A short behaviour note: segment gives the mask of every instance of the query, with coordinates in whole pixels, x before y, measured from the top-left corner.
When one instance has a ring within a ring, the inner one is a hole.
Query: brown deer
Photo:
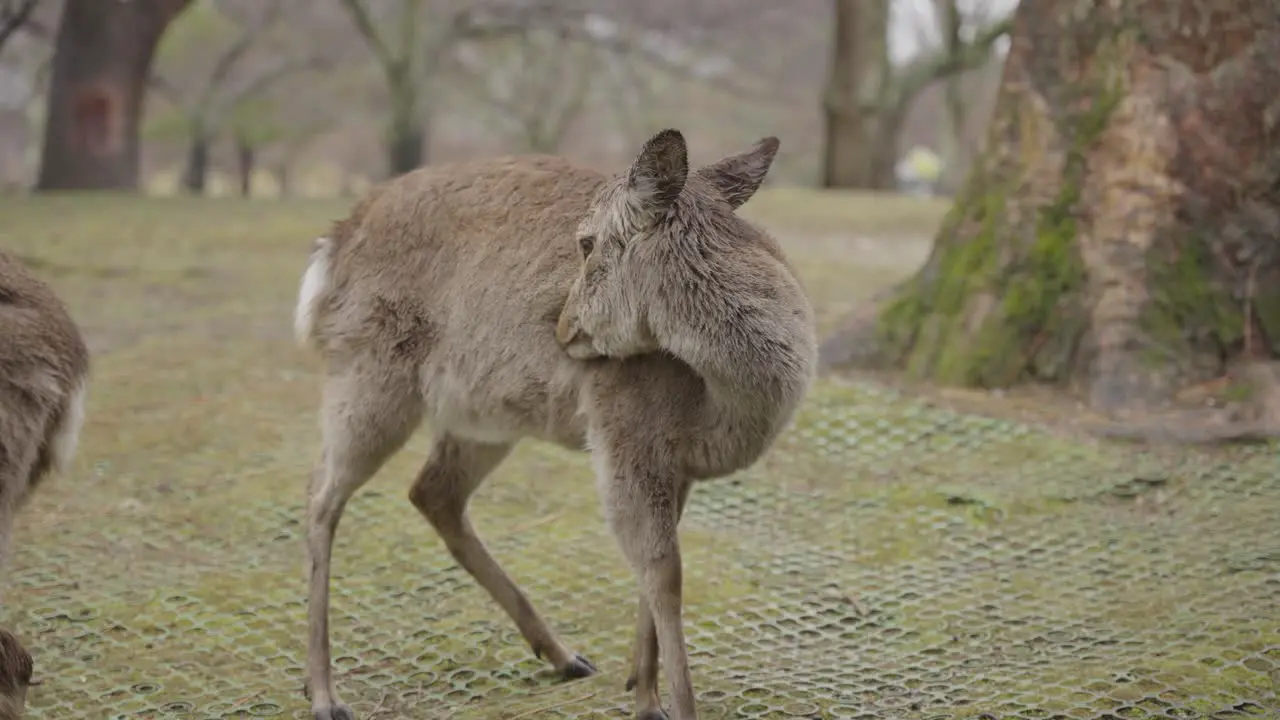
[[[89,355],[79,330],[64,305],[48,285],[34,276],[18,259],[0,249],[0,571],[7,565],[15,516],[37,485],[51,472],[63,473],[73,458],[83,420],[88,383]],[[31,659],[14,636],[0,629],[0,720],[21,715],[30,678]]]
[[[0,720],[19,720],[24,714],[26,693],[29,687],[38,684],[32,677],[33,671],[33,661],[29,654],[13,634],[6,630],[0,628]]]
[[[689,172],[684,137],[666,129],[648,140],[629,169],[613,179],[553,156],[502,157],[419,169],[375,188],[315,246],[302,285],[294,323],[300,341],[316,348],[325,361],[321,416],[324,452],[311,484],[307,524],[310,565],[308,684],[315,720],[350,720],[353,710],[339,700],[331,670],[328,622],[330,559],[335,530],[346,502],[426,418],[435,443],[408,496],[457,560],[511,617],[534,652],[570,679],[593,674],[595,667],[563,642],[479,540],[467,515],[468,498],[520,439],[529,437],[591,452],[606,517],[639,581],[639,604],[632,673],[626,685],[636,693],[638,718],[665,719],[657,686],[659,652],[667,670],[675,718],[693,720],[697,716],[681,616],[682,567],[676,527],[693,481],[725,476],[756,462],[790,420],[816,372],[816,350],[811,305],[774,239],[734,212],[759,189],[779,146],[775,137],[759,141],[750,151]]]

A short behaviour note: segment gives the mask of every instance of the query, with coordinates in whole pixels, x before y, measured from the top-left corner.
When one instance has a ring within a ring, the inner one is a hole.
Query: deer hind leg
[[[7,574],[11,544],[12,532],[16,511],[14,504],[8,501],[4,496],[0,494],[0,606],[3,607],[6,594]],[[0,467],[0,493],[4,491],[2,484],[7,480],[3,476],[3,469]]]
[[[307,544],[310,560],[308,618],[308,681],[314,720],[355,720],[351,708],[340,701],[332,676],[328,621],[331,552],[336,529],[347,502],[407,440],[421,420],[421,402],[410,374],[399,378],[393,375],[369,373],[365,376],[379,380],[360,380],[358,374],[350,373],[344,377],[331,377],[325,385],[322,415],[324,446],[320,467],[310,483],[307,519]]]
[[[664,720],[668,717],[662,708],[658,684],[659,664],[659,647],[657,630],[647,595],[643,590],[639,594],[636,634],[633,655],[633,667],[625,688],[636,693],[637,720]],[[687,503],[692,484],[686,481],[679,490],[677,516],[678,523]]]
[[[511,451],[513,444],[487,444],[461,439],[446,433],[438,437],[427,462],[410,491],[410,500],[437,532],[454,558],[490,595],[514,621],[523,636],[538,657],[544,657],[567,679],[586,677],[597,671],[593,664],[564,645],[521,590],[494,559],[474,530],[467,512],[468,499],[489,474]]]
[[[16,433],[10,428],[10,438],[0,438],[0,607],[4,604],[9,566],[11,560],[13,528],[17,514],[31,495],[33,470],[36,466],[38,451],[33,435],[23,434],[21,426]]]
[[[696,720],[697,715],[682,623],[682,566],[677,529],[686,481],[671,474],[637,463],[597,457],[597,466],[603,474],[598,479],[609,523],[625,556],[637,577],[641,597],[648,603],[662,664],[666,666],[675,720]],[[656,686],[657,663],[647,661],[652,645],[642,611],[637,623],[636,662],[637,718],[655,720],[666,717],[657,701],[657,690],[641,690],[640,681]]]

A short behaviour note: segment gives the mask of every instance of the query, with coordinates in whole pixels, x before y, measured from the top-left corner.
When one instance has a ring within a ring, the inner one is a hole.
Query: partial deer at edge
[[[7,568],[15,517],[40,482],[52,472],[64,473],[74,456],[83,419],[89,372],[89,354],[79,330],[64,305],[48,285],[34,276],[17,258],[0,249],[0,572]],[[31,657],[11,633],[0,629],[0,720],[22,717],[27,688],[31,683]]]
[[[697,716],[682,624],[682,566],[676,528],[693,482],[727,475],[755,463],[789,422],[816,372],[816,345],[810,304],[774,238],[734,212],[759,189],[779,146],[768,137],[742,154],[690,171],[684,137],[667,129],[647,140],[631,167],[613,179],[550,155],[505,157],[423,168],[373,188],[315,247],[303,280],[294,322],[300,341],[317,349],[325,364],[320,417],[324,447],[310,487],[307,523],[310,564],[308,683],[315,720],[354,719],[352,709],[340,700],[332,674],[328,627],[330,561],[334,534],[345,505],[425,419],[434,434],[433,447],[408,496],[444,541],[450,553],[512,618],[532,650],[568,678],[592,675],[596,667],[564,643],[477,538],[467,513],[468,498],[522,438],[532,438],[590,452],[607,520],[639,582],[638,616],[631,678],[638,719],[667,718],[658,698],[658,660],[666,667],[675,719],[692,720]]]

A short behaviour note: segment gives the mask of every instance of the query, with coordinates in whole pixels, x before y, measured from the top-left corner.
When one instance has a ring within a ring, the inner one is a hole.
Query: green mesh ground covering
[[[1066,442],[1032,428],[925,408],[877,387],[822,385],[776,452],[750,473],[697,488],[684,525],[688,633],[703,718],[1224,718],[1280,715],[1280,475],[1275,448],[1225,453],[1154,452]],[[171,717],[308,717],[302,693],[305,613],[299,526],[302,466],[289,478],[267,478],[314,449],[312,419],[291,418],[274,451],[243,457],[224,447],[225,468],[171,481],[100,521],[39,519],[24,524],[4,617],[34,649],[44,684],[31,697],[33,718]],[[632,631],[633,585],[597,513],[586,460],[542,446],[524,446],[477,497],[472,509],[482,536],[571,645],[594,660],[602,675],[573,683],[559,682],[530,654],[505,616],[453,562],[404,498],[406,481],[425,450],[418,441],[357,497],[338,531],[333,633],[339,688],[363,718],[628,718],[633,698],[623,690]],[[273,482],[275,500],[230,502],[224,488],[247,482]]]
[[[688,633],[701,718],[1166,718],[1280,716],[1280,458],[1275,447],[1231,452],[1152,451],[1067,441],[1032,428],[927,408],[875,386],[822,383],[787,436],[753,471],[696,489],[683,527]],[[317,453],[317,362],[292,345],[290,315],[310,240],[349,203],[287,203],[73,197],[7,201],[0,244],[20,251],[66,297],[95,350],[88,419],[74,471],[43,486],[19,521],[0,619],[32,649],[43,684],[30,694],[31,719],[309,717],[303,686],[306,607],[300,518],[307,473]],[[570,646],[595,661],[599,676],[564,684],[533,658],[504,614],[453,562],[405,496],[427,448],[421,436],[392,461],[353,502],[337,536],[332,624],[339,690],[363,719],[628,718],[633,698],[625,691],[636,606],[632,579],[602,522],[586,458],[532,443],[520,447],[476,496],[472,510],[477,530]],[[801,239],[787,245],[825,308],[840,307],[860,262],[844,246],[809,246]]]

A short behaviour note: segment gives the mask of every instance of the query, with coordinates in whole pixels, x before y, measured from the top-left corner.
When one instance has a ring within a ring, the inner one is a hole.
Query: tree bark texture
[[[242,197],[252,197],[252,182],[257,163],[257,155],[255,146],[249,142],[237,140],[237,164],[240,193]]]
[[[895,118],[891,108],[880,107],[880,87],[888,81],[892,68],[886,67],[889,8],[888,0],[834,0],[834,40],[824,107],[824,149],[822,185],[828,188],[890,189],[895,185],[894,170],[898,147],[898,129],[903,118]]]
[[[281,162],[277,167],[275,174],[278,187],[278,193],[280,197],[289,197],[292,193],[292,186],[291,182],[292,178],[291,168],[289,162]]]
[[[190,0],[131,0],[127,2],[105,2],[101,0],[66,0],[58,31],[49,95],[49,108],[37,190],[113,189],[132,190],[139,186],[139,129],[148,78],[156,46],[169,23],[187,6]]]
[[[1086,393],[1092,408],[1109,413],[1162,406],[1180,387],[1222,376],[1235,362],[1280,357],[1280,16],[1272,0],[1132,0],[1083,4],[1072,0],[1041,0],[1021,3],[986,149],[937,237],[931,256],[920,272],[855,318],[823,347],[827,367],[849,363],[904,367],[910,376],[950,384],[996,388],[1027,380],[1067,383]]]
[[[422,166],[427,160],[427,130],[422,111],[420,77],[409,64],[401,64],[387,71],[391,107],[387,141],[388,173],[393,177],[412,171]]]
[[[205,194],[209,170],[210,152],[210,142],[208,136],[198,131],[189,139],[188,154],[183,176],[183,185],[187,192],[198,195]]]
[[[426,156],[426,133],[422,128],[404,127],[393,127],[388,144],[388,166],[392,177],[412,171],[422,166]]]

